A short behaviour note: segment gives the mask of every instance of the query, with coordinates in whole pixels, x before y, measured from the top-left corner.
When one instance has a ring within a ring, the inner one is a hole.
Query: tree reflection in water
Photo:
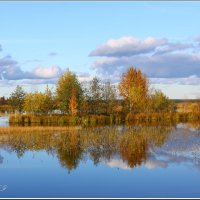
[[[148,157],[149,148],[161,147],[167,139],[173,128],[172,126],[141,126],[137,125],[137,126],[128,127],[126,126],[121,129],[117,126],[111,127],[102,127],[67,130],[64,132],[39,132],[31,131],[26,133],[14,132],[8,134],[0,133],[0,142],[1,146],[5,146],[11,151],[16,152],[18,157],[22,157],[26,151],[35,151],[46,150],[48,153],[55,154],[59,160],[61,165],[70,171],[77,168],[81,160],[89,156],[92,161],[96,165],[103,160],[110,161],[113,157],[118,156],[132,168],[142,164]]]
[[[60,135],[60,140],[58,143],[57,148],[56,146],[57,155],[62,166],[66,167],[70,172],[71,169],[75,169],[78,165],[79,161],[81,160],[83,153],[83,148],[81,148],[80,134],[75,130],[68,133]]]

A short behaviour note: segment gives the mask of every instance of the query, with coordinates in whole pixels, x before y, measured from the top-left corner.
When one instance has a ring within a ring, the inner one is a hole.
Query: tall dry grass
[[[32,133],[37,132],[35,133],[42,132],[56,132],[54,131],[63,132],[68,131],[81,129],[81,127],[79,126],[29,126],[25,127],[17,126],[13,126],[9,127],[0,127],[0,134],[11,133],[30,133],[30,132]]]

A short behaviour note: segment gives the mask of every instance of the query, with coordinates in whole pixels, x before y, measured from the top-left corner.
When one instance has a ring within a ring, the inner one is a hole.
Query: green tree
[[[3,96],[1,97],[0,98],[0,105],[6,105],[7,103],[7,99]]]
[[[45,114],[52,113],[52,112],[56,107],[56,102],[55,97],[52,91],[48,86],[47,84],[47,86],[44,94],[45,96],[45,101],[43,111],[44,109]]]
[[[151,111],[158,112],[171,112],[175,111],[175,104],[171,101],[169,99],[161,90],[155,90],[153,94],[150,95],[149,102],[150,107]]]
[[[106,114],[111,114],[113,113],[113,109],[116,102],[116,96],[117,98],[116,90],[115,86],[111,85],[111,84],[108,80],[107,82],[103,84],[102,91],[102,95],[105,111]]]
[[[82,115],[88,115],[90,112],[90,96],[89,92],[90,94],[89,87],[89,82],[85,82],[87,81],[83,82],[82,81],[81,85],[83,93],[82,102],[81,101],[80,111]]]
[[[24,110],[28,113],[36,115],[39,114],[45,114],[46,112],[46,107],[45,109],[46,101],[46,95],[40,92],[33,92],[35,93],[30,93],[26,95],[24,102]]]
[[[83,92],[80,84],[76,75],[68,70],[59,78],[57,85],[57,89],[56,89],[58,104],[60,110],[64,113],[70,113],[70,107],[69,109],[70,100],[72,97],[73,90],[77,91],[76,92],[76,97],[75,97],[77,101],[77,108],[79,109],[82,99]]]
[[[89,91],[90,113],[95,114],[99,114],[101,111],[102,95],[102,86],[100,82],[100,79],[96,77],[94,77],[90,83],[89,87]]]
[[[22,88],[21,86],[17,85],[16,89],[12,92],[9,101],[10,99],[10,104],[19,112],[21,113],[23,109],[24,100],[26,95],[26,93]]]

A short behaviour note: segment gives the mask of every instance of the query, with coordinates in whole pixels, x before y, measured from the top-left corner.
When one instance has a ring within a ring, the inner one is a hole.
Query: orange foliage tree
[[[136,112],[142,109],[144,109],[145,105],[145,101],[147,100],[149,89],[149,85],[147,77],[138,69],[132,67],[128,69],[127,73],[125,73],[122,75],[121,80],[118,87],[120,95],[123,97],[128,104],[129,106],[129,111],[132,112]]]

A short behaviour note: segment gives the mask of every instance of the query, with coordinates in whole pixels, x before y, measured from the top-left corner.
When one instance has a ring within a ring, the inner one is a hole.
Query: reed
[[[200,113],[140,113],[136,114],[130,113],[126,116],[126,122],[131,123],[135,122],[148,123],[162,122],[175,123],[175,122],[177,123],[181,122],[181,123],[193,121],[199,121],[200,123]]]
[[[9,123],[12,125],[56,125],[60,126],[67,125],[83,125],[88,126],[101,125],[115,124],[120,124],[122,120],[122,116],[118,115],[114,116],[115,115],[110,116],[106,115],[96,115],[80,116],[60,115],[10,115],[9,119]]]
[[[9,120],[10,124],[13,125],[21,125],[25,126],[30,125],[40,125],[47,126],[45,125],[52,126],[50,125],[59,126],[72,126],[81,125],[85,126],[108,125],[117,125],[125,123],[123,122],[129,123],[133,123],[137,122],[144,123],[160,123],[164,122],[169,123],[183,123],[188,122],[199,121],[200,123],[200,113],[196,113],[192,112],[193,113],[177,112],[173,113],[169,112],[171,113],[141,113],[133,114],[135,113],[130,113],[125,117],[122,115],[116,114],[118,115],[93,115],[81,116],[59,115],[10,115]]]

